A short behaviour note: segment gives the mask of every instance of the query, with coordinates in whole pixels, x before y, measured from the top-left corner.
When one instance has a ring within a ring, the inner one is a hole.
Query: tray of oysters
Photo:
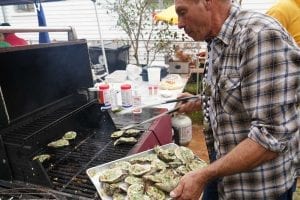
[[[161,146],[157,146],[152,149],[97,166],[87,169],[86,173],[96,188],[98,193],[102,200],[115,200],[119,199],[130,200],[135,199],[148,200],[158,200],[171,199],[169,194],[177,185],[181,177],[188,172],[207,166],[206,162],[197,157],[189,148],[171,143]]]

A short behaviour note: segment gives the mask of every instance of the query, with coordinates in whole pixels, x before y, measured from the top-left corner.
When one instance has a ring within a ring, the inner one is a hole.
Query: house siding
[[[47,22],[48,27],[64,27],[71,26],[75,28],[77,35],[79,39],[86,39],[91,44],[99,42],[100,38],[94,3],[88,0],[67,0],[65,1],[42,3]],[[106,11],[101,5],[96,5],[97,7],[98,18],[100,21],[101,34],[104,41],[110,41],[123,40],[126,44],[127,35],[116,26],[116,22],[117,16],[113,16]],[[4,16],[12,26],[23,27],[33,27],[38,25],[36,14],[35,12],[31,13],[16,13],[13,6],[2,6],[2,14],[0,13],[0,22],[4,22]],[[277,0],[267,0],[263,1],[253,0],[244,0],[241,6],[245,9],[252,9],[260,12],[264,12]],[[36,43],[38,40],[38,33],[16,33],[20,36],[27,39],[31,43]],[[49,33],[51,40],[61,41],[62,40],[67,40],[67,33]],[[145,49],[141,49],[139,53],[141,55],[146,55]],[[163,55],[158,55],[156,60],[164,60]],[[133,57],[130,56],[130,62],[134,62]],[[130,50],[130,55],[134,53]],[[175,31],[178,27],[174,27]]]

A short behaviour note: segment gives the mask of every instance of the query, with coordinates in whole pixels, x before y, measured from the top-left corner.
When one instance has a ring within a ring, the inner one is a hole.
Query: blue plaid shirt
[[[208,83],[211,89],[210,104],[210,118],[213,135],[206,135],[208,148],[214,148],[217,153],[217,158],[224,156],[246,138],[250,138],[267,149],[279,153],[278,157],[255,168],[250,171],[229,176],[223,177],[219,185],[219,191],[220,199],[240,200],[267,199],[275,199],[290,188],[294,182],[297,175],[297,167],[295,162],[299,162],[299,127],[300,119],[297,113],[297,103],[296,92],[300,84],[300,50],[294,42],[291,36],[273,19],[263,14],[250,11],[241,11],[238,5],[233,4],[229,16],[223,25],[218,36],[212,40],[208,42],[211,62],[211,71]],[[213,144],[213,147],[208,144]]]

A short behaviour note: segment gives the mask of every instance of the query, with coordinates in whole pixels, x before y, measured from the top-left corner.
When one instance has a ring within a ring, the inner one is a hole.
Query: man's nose
[[[184,22],[183,24],[182,20],[178,19],[178,27],[179,29],[184,28]]]

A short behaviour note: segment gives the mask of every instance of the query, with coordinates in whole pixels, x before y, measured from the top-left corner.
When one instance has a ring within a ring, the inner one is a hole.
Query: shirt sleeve
[[[294,46],[289,37],[283,32],[275,30],[266,30],[257,32],[253,31],[249,33],[249,37],[244,43],[241,64],[241,73],[243,78],[241,83],[243,103],[251,118],[251,128],[248,137],[270,150],[276,152],[283,152],[288,149],[289,141],[298,130],[298,120],[296,104],[296,91],[299,86],[300,68],[300,52],[298,48]]]

